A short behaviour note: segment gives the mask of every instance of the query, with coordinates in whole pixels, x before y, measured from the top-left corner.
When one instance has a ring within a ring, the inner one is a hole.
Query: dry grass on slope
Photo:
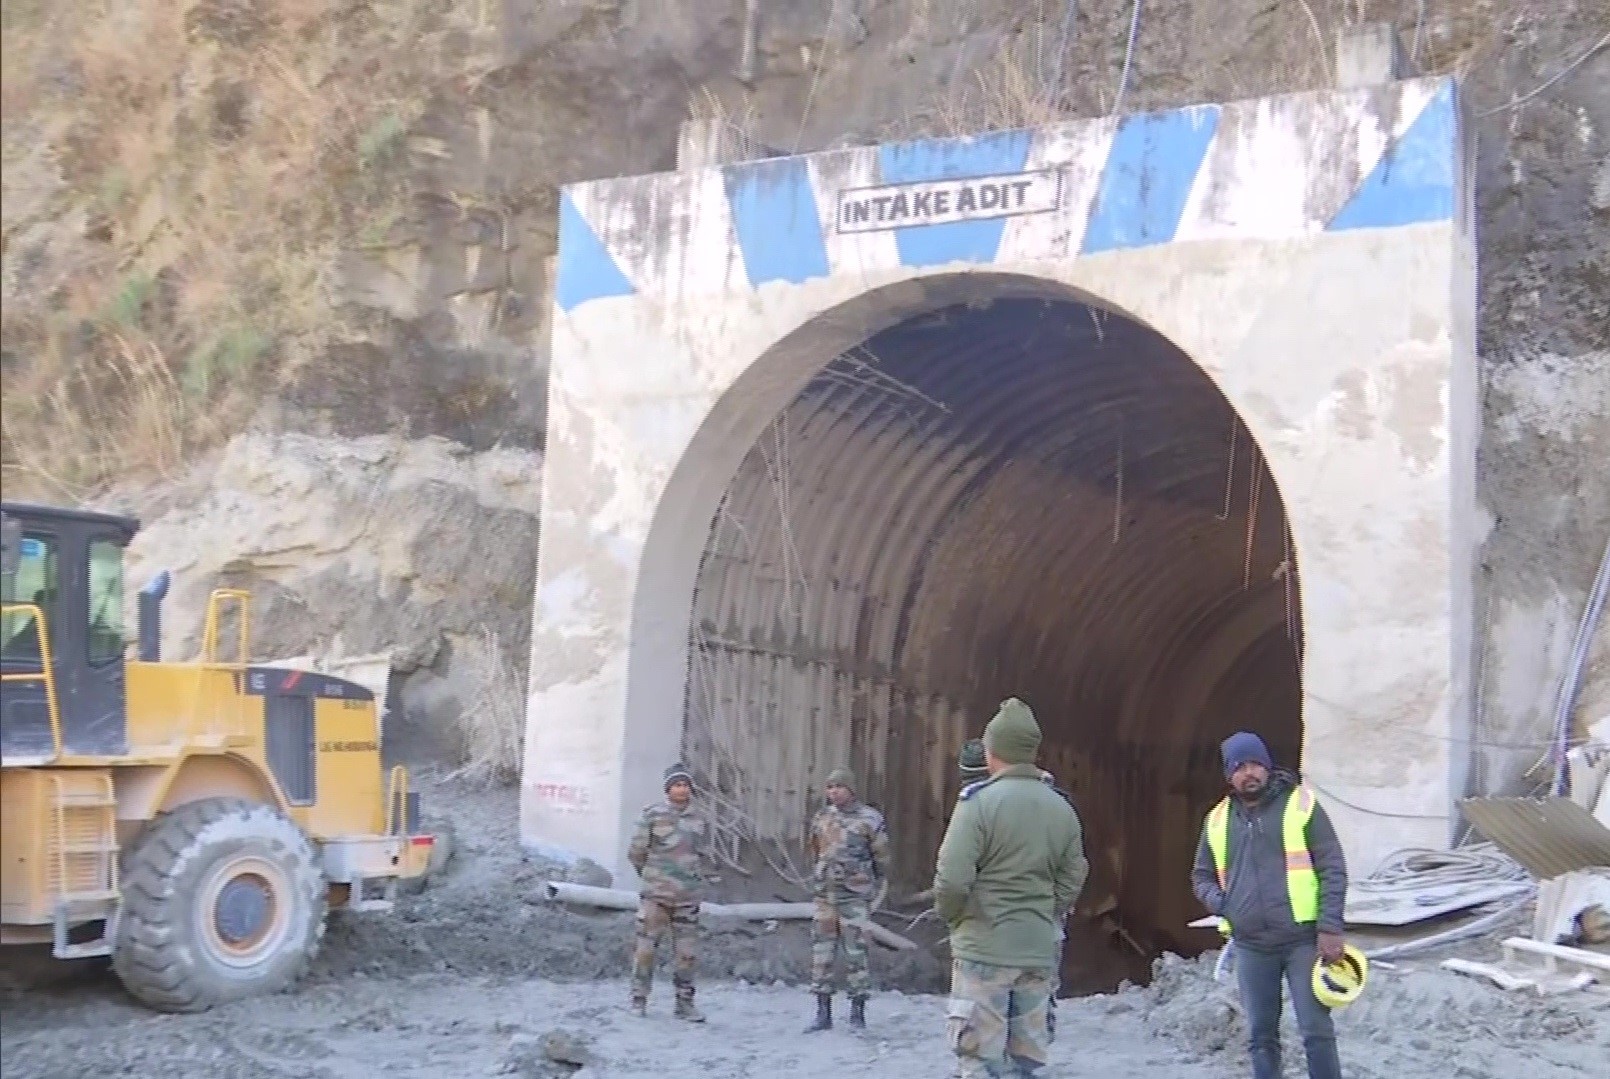
[[[395,163],[427,87],[448,9],[443,0],[381,0],[361,6],[322,0],[86,0],[71,4],[6,0],[3,50],[4,172],[4,464],[6,485],[75,498],[122,470],[162,468],[240,420],[281,373],[315,355],[331,313],[326,279],[336,248],[382,230],[405,198]]]

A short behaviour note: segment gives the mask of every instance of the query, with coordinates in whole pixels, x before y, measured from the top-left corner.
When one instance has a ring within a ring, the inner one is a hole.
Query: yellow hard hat
[[[1316,999],[1327,1008],[1334,1009],[1342,1007],[1354,1001],[1364,989],[1368,974],[1368,960],[1360,950],[1351,945],[1346,945],[1341,958],[1329,965],[1322,959],[1316,959],[1312,976],[1312,987]]]

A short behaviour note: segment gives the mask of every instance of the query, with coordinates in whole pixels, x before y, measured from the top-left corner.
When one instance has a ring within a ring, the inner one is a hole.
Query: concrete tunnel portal
[[[1197,821],[1222,791],[1217,742],[1240,727],[1261,731],[1282,761],[1296,762],[1301,747],[1300,604],[1294,553],[1279,491],[1254,440],[1212,379],[1162,335],[1120,314],[1080,300],[979,293],[977,297],[906,317],[831,359],[763,430],[726,486],[701,554],[691,616],[683,752],[784,860],[821,797],[813,782],[842,759],[861,776],[866,797],[886,813],[894,843],[895,894],[926,889],[957,788],[955,754],[1010,694],[1034,705],[1045,733],[1041,760],[1076,797],[1092,866],[1065,974],[1070,989],[1142,977],[1156,953],[1199,949],[1206,938],[1183,927],[1197,913],[1185,882]]]
[[[1086,824],[1092,875],[1069,946],[1068,990],[1144,975],[1148,956],[1211,943],[1186,882],[1201,816],[1223,789],[1216,744],[1234,728],[1254,729],[1317,790],[1359,875],[1399,848],[1448,846],[1470,769],[1472,601],[1477,539],[1474,219],[1457,83],[1430,78],[954,138],[855,147],[571,185],[560,200],[545,470],[521,801],[521,840],[531,848],[595,859],[631,886],[624,851],[634,819],[679,755],[701,772],[728,856],[754,871],[754,886],[801,876],[800,849],[828,770],[848,761],[892,826],[897,896],[925,888],[957,788],[955,753],[1009,694],[1031,702],[1046,732],[1041,761],[1071,789]],[[1015,198],[984,205],[983,188],[1010,182]]]

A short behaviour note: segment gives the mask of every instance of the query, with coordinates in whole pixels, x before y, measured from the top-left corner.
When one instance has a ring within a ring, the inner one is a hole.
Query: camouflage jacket
[[[871,807],[857,803],[842,810],[829,804],[814,817],[811,829],[810,852],[814,860],[813,885],[818,896],[839,892],[867,898],[874,895],[880,882],[886,879],[889,865],[888,835],[881,812]]]
[[[695,807],[679,809],[665,801],[644,809],[638,819],[628,851],[628,858],[642,879],[641,894],[646,897],[677,905],[696,904],[701,900],[705,883],[701,859],[706,851],[708,824]]]

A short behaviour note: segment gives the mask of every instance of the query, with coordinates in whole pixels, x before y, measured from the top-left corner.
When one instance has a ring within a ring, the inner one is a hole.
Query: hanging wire
[[[1056,106],[1060,98],[1065,58],[1074,31],[1078,8],[1076,0],[1065,0],[1063,21],[1051,76],[1045,88],[1046,95],[1044,105],[1047,110]]]
[[[1120,538],[1124,487],[1125,451],[1125,437],[1124,416],[1120,414],[1119,427],[1115,495],[1112,544],[1116,545]]]
[[[890,374],[882,369],[880,359],[863,343],[840,355],[829,365],[829,369],[841,361],[866,375],[867,384],[878,386],[895,395],[905,397],[946,414],[953,412],[949,405],[925,393],[915,386]]]
[[[1472,734],[1479,740],[1484,733],[1487,695],[1487,668],[1492,649],[1491,644],[1491,630],[1494,602],[1494,590],[1490,580],[1490,569],[1483,567],[1489,574],[1484,593],[1482,628],[1474,683],[1475,689],[1475,699],[1472,711]],[[1485,790],[1487,760],[1484,754],[1472,752],[1472,789],[1478,791]]]
[[[1297,641],[1297,618],[1294,599],[1294,576],[1292,561],[1291,534],[1289,521],[1283,521],[1283,560],[1281,566],[1283,581],[1285,588],[1285,616],[1288,641],[1295,645]]]
[[[827,60],[833,30],[838,22],[842,0],[833,0],[828,13],[823,35],[821,51],[817,55],[795,138],[792,147],[792,153],[798,153],[801,146]]]
[[[1097,335],[1098,343],[1105,343],[1105,330],[1104,323],[1099,309],[1089,305],[1086,309],[1090,316],[1092,323]]]
[[[1355,803],[1335,793],[1314,780],[1311,775],[1304,773],[1303,783],[1329,799],[1356,811],[1380,818],[1410,820],[1446,820],[1450,817],[1448,813],[1438,814],[1406,813],[1376,809]]]
[[[1112,112],[1115,116],[1121,113],[1122,105],[1129,81],[1132,59],[1139,26],[1141,10],[1141,0],[1134,0],[1120,80]]]
[[[1477,114],[1477,118],[1485,118],[1517,107],[1538,96],[1573,72],[1599,51],[1610,44],[1610,33],[1606,33],[1580,57],[1533,90],[1504,104]]]
[[[1245,545],[1244,578],[1244,590],[1250,588],[1252,559],[1257,517],[1260,499],[1262,475],[1261,456],[1254,444],[1250,452],[1249,470],[1251,474],[1251,481]]]
[[[1416,725],[1383,718],[1378,714],[1347,705],[1305,687],[1303,689],[1303,698],[1323,705],[1344,720],[1357,720],[1373,727],[1400,730],[1425,741],[1448,745],[1519,751],[1539,751],[1548,749],[1552,743],[1547,739],[1504,741],[1481,737],[1434,734]]]
[[[759,447],[779,513],[779,531],[782,540],[784,607],[789,616],[797,620],[802,617],[804,607],[809,601],[809,589],[792,524],[791,487],[789,481],[791,473],[787,417],[786,412],[774,420],[770,430],[774,455],[767,455],[763,441]],[[794,600],[794,588],[797,580],[801,603],[796,607]]]
[[[1234,471],[1239,423],[1239,416],[1232,411],[1232,425],[1229,448],[1229,457],[1226,476],[1224,507],[1222,513],[1217,516],[1216,520],[1223,521],[1227,520],[1230,514]]]

